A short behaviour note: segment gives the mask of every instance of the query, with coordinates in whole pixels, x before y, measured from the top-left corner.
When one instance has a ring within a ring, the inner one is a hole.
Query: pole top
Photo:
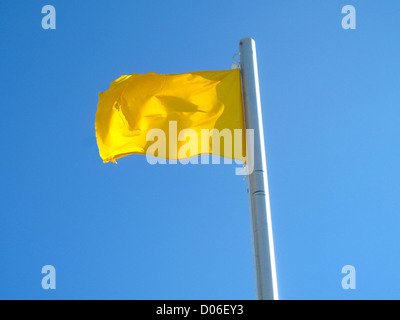
[[[247,43],[254,44],[255,44],[255,40],[253,38],[247,37],[248,38],[244,38],[240,40],[239,45],[242,45]]]

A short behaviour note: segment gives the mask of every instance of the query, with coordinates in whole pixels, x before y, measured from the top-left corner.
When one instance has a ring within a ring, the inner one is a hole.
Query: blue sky
[[[94,123],[99,91],[105,91],[113,80],[124,74],[153,72],[166,73],[230,69],[240,38],[253,37],[257,45],[279,293],[281,299],[400,299],[399,214],[400,170],[399,127],[400,107],[400,4],[397,0],[373,1],[310,1],[127,1],[4,1],[0,12],[1,68],[1,134],[0,299],[255,299],[246,180],[234,174],[234,165],[149,165],[144,156],[136,155],[120,159],[117,164],[102,164],[96,144]],[[52,264],[57,270],[57,290],[42,290],[41,267]],[[341,8],[349,3],[357,9],[357,30],[343,30]],[[56,30],[43,30],[41,8],[47,4],[54,5],[57,13]],[[341,286],[343,265],[353,265],[356,269],[356,290],[344,290]]]

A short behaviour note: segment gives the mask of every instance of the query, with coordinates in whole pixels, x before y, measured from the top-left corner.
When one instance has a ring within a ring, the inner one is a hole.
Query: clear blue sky
[[[234,174],[234,165],[149,165],[144,156],[135,155],[120,159],[117,164],[103,164],[99,156],[95,136],[94,124],[99,92],[107,89],[111,81],[124,74],[153,72],[166,73],[229,69],[241,38],[253,37],[257,44],[279,293],[281,299],[400,299],[400,204],[399,200],[400,186],[400,2],[396,0],[270,1],[105,1],[16,1],[4,1],[0,9],[1,69],[1,122],[0,299],[251,299],[255,297],[246,181]],[[41,267],[52,264],[57,270],[57,289],[44,291],[41,286]],[[357,11],[357,30],[343,30],[341,8],[347,4],[354,5]],[[57,13],[56,30],[43,30],[41,8],[47,4],[54,5]],[[349,264],[356,268],[356,290],[341,289],[342,267]]]

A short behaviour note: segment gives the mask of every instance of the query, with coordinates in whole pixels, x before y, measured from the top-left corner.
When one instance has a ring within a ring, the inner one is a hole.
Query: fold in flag
[[[111,83],[110,88],[103,93],[99,92],[99,100],[95,124],[97,141],[101,158],[105,163],[130,154],[147,154],[148,149],[157,141],[156,134],[151,133],[151,129],[161,129],[165,134],[165,152],[158,152],[157,157],[164,158],[168,160],[180,160],[203,154],[212,154],[245,162],[246,156],[245,131],[242,102],[240,74],[239,68],[232,70],[195,72],[182,74],[160,74],[152,73],[123,76]],[[231,132],[231,143],[228,136],[222,133],[225,128]],[[202,136],[203,130],[209,130],[209,136]],[[224,148],[226,143],[231,144],[230,148]],[[235,147],[238,143],[240,151]],[[184,152],[180,152],[181,147]]]

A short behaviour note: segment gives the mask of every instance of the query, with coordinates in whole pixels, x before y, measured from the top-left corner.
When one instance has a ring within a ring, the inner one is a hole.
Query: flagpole
[[[240,61],[243,95],[244,109],[246,129],[254,129],[254,145],[247,149],[247,157],[253,157],[254,169],[248,178],[248,187],[250,211],[251,232],[253,252],[253,258],[255,278],[256,294],[257,299],[262,300],[278,300],[278,294],[275,261],[270,208],[264,140],[261,106],[258,75],[255,41],[250,38],[244,38],[239,42],[240,52]],[[249,159],[247,163],[252,163]]]

